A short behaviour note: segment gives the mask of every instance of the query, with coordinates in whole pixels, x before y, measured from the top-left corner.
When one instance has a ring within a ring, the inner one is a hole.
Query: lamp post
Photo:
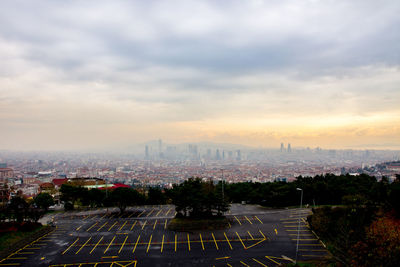
[[[300,214],[302,207],[303,191],[304,190],[300,188],[296,188],[296,190],[301,191],[300,206],[300,208],[298,216],[298,225],[297,234],[297,238],[296,253],[295,262],[297,265],[298,252],[299,240],[300,224]]]

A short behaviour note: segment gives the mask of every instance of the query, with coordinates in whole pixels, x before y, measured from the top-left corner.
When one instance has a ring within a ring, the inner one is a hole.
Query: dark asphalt
[[[328,253],[306,226],[305,218],[310,213],[310,209],[268,210],[250,205],[233,205],[227,215],[231,222],[231,227],[225,230],[185,232],[175,232],[167,230],[165,226],[173,217],[175,213],[173,206],[165,205],[163,206],[150,206],[131,208],[121,217],[114,208],[107,215],[104,210],[58,214],[55,219],[57,227],[55,231],[43,237],[4,259],[0,261],[0,266],[160,266],[274,266],[294,260],[296,255],[297,229],[300,217],[300,232],[298,260],[306,260],[325,257]]]

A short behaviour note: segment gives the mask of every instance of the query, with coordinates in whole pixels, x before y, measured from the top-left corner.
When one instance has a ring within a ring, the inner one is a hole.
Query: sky
[[[127,146],[161,138],[168,143],[207,142],[240,144],[257,147],[279,147],[281,142],[291,143],[293,147],[315,147],[349,149],[400,149],[400,0],[343,0],[217,1],[186,0],[178,1],[60,1],[35,1],[3,0],[0,4],[0,149],[15,150],[54,150],[109,149]]]

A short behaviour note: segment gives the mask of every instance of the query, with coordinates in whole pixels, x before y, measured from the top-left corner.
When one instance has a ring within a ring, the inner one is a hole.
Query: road
[[[149,206],[133,207],[129,209],[121,216],[116,209],[111,209],[108,214],[103,210],[62,213],[56,216],[56,229],[20,250],[1,260],[0,266],[145,266],[276,266],[284,263],[288,263],[295,259],[298,223],[300,219],[300,231],[298,260],[306,260],[320,258],[327,256],[327,251],[307,227],[305,218],[310,213],[309,209],[298,209],[268,210],[252,205],[232,205],[231,210],[226,214],[230,221],[230,227],[223,230],[210,230],[186,232],[175,232],[167,229],[168,222],[175,216],[174,206],[169,205]]]

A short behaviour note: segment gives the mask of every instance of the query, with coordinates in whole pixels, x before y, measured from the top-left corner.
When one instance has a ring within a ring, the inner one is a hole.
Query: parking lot
[[[33,242],[24,248],[2,260],[0,266],[175,266],[179,265],[188,266],[275,266],[293,261],[296,255],[296,244],[299,240],[298,260],[306,260],[324,257],[328,254],[324,247],[307,227],[305,218],[310,213],[310,209],[270,210],[250,205],[233,205],[230,211],[226,214],[230,222],[229,228],[222,230],[202,230],[189,232],[171,231],[167,229],[168,222],[176,215],[172,205],[134,207],[127,209],[125,213],[119,214],[116,209],[64,213],[57,215],[55,219],[57,227],[54,231]],[[300,219],[300,235],[297,241],[297,231]]]

